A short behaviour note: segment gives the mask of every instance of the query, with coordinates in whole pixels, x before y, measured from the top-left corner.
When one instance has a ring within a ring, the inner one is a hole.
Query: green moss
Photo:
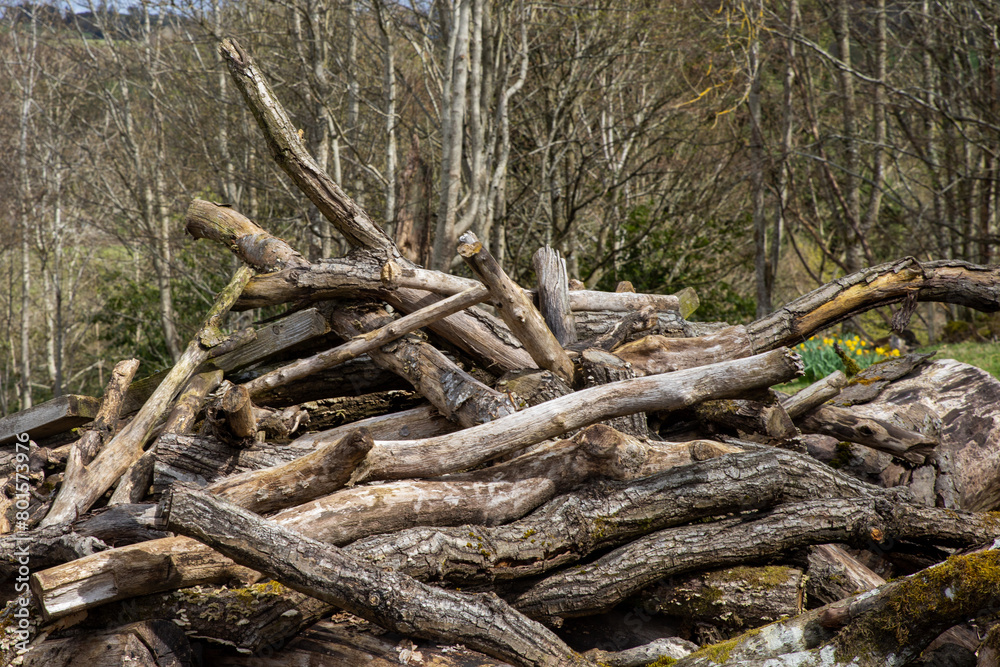
[[[853,455],[851,443],[847,442],[841,442],[836,445],[835,451],[835,455],[828,465],[834,469],[838,469],[846,465],[851,459]]]
[[[662,656],[652,663],[648,663],[646,667],[671,667],[679,661],[675,658],[666,656]]]
[[[730,655],[735,648],[744,642],[760,633],[766,626],[761,626],[763,627],[750,630],[732,639],[705,646],[690,654],[689,658],[705,658],[711,661],[719,664],[723,664],[729,660]]]
[[[860,619],[855,627],[842,633],[838,640],[838,659],[845,657],[850,659],[876,646],[892,649],[910,644],[912,633],[926,632],[926,624],[939,620],[968,617],[984,605],[994,604],[1000,597],[1000,552],[990,551],[960,556],[953,556],[938,565],[901,580],[885,592],[885,600],[879,611]],[[923,621],[916,625],[917,617]]]
[[[710,573],[706,576],[706,580],[709,584],[714,583],[743,582],[749,585],[763,589],[772,589],[783,584],[788,581],[790,568],[785,566],[767,566],[759,567],[740,566]]]

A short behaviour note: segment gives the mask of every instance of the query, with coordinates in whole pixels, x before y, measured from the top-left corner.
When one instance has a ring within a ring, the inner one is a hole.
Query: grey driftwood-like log
[[[584,493],[582,508],[579,499],[557,504],[556,508],[528,523],[475,529],[508,536],[510,556],[525,547],[532,553],[529,560],[542,558],[549,548],[557,556],[502,574],[507,568],[501,564],[505,550],[493,551],[500,578],[524,576],[560,565],[574,550],[583,553],[602,544],[666,525],[672,525],[739,508],[765,507],[774,501],[782,486],[772,457],[762,464],[758,454],[743,462],[694,471],[688,469],[669,472],[621,488],[607,500],[599,493]],[[32,578],[32,586],[46,617],[58,617],[136,595],[225,580],[235,575],[231,561],[195,540],[184,538],[165,538],[137,544],[121,551],[113,550],[45,570]],[[430,572],[416,569],[426,564],[418,552],[426,550],[422,540],[416,553],[407,554],[404,541],[390,549],[406,563],[398,568],[421,579],[433,578]],[[470,568],[461,562],[463,558],[481,559],[491,554],[469,542],[469,529],[458,530],[454,546],[462,556],[454,560],[458,569],[468,574]],[[386,549],[364,546],[362,541],[348,547],[354,554],[381,564],[389,557]],[[351,539],[379,531],[379,525],[371,522],[365,527],[347,527],[347,531],[330,532],[331,539]],[[719,482],[733,482],[735,474],[748,481],[738,497],[719,496]],[[305,525],[296,507],[273,517],[280,524],[286,520]],[[589,516],[589,527],[581,534],[573,529],[576,515]],[[533,533],[549,534],[549,545],[532,538]],[[617,521],[609,526],[603,515],[616,511]],[[336,521],[328,528],[317,524],[316,531],[337,531]],[[643,467],[626,469],[631,476],[643,474]],[[660,457],[653,457],[656,467],[669,463]],[[427,564],[434,565],[443,559],[432,555]],[[454,518],[465,510],[453,507]],[[180,579],[162,574],[177,571]],[[545,464],[544,457],[535,456],[536,463]],[[316,513],[306,512],[306,518],[316,518]],[[692,450],[701,451],[705,448],[692,445]],[[673,460],[684,461],[682,454]]]
[[[577,340],[575,321],[573,317],[568,286],[568,276],[565,261],[558,252],[547,245],[535,252],[532,261],[536,273],[538,285],[537,299],[539,308],[548,327],[561,345],[565,347]]]
[[[67,461],[67,471],[71,463],[75,466],[90,464],[102,445],[113,435],[127,389],[135,375],[139,365],[139,359],[131,359],[117,363],[113,370],[96,417],[82,437],[74,444],[73,449]]]
[[[176,394],[188,381],[197,368],[208,356],[208,348],[199,341],[201,337],[218,331],[219,323],[252,275],[252,270],[247,266],[236,271],[228,286],[222,290],[200,330],[167,376],[132,421],[113,438],[87,468],[81,468],[75,477],[65,479],[54,503],[42,523],[43,527],[71,520],[86,511],[142,454],[144,446],[154,426],[168,411]]]
[[[466,232],[459,238],[458,251],[469,267],[488,289],[502,319],[522,343],[538,366],[553,372],[572,385],[574,376],[573,364],[560,342],[548,327],[543,317],[522,291],[504,271],[497,261],[472,232]]]
[[[900,457],[917,464],[923,463],[927,455],[939,442],[938,438],[902,428],[886,420],[861,416],[852,411],[830,405],[822,405],[800,418],[798,425],[804,432],[830,435],[839,439],[864,445]]]
[[[564,493],[593,478],[625,480],[660,472],[672,466],[689,463],[691,447],[688,443],[644,443],[618,433],[603,425],[594,425],[578,433],[573,439],[550,442],[529,453],[504,463],[475,471],[426,480],[413,480],[361,486],[343,490],[278,513],[273,520],[324,542],[341,546],[376,533],[388,534],[417,526],[451,526],[465,524],[496,526],[518,519],[558,494]],[[241,506],[250,506],[236,499]]]
[[[708,428],[709,432],[732,432],[762,435],[777,439],[788,439],[797,436],[798,432],[792,420],[774,394],[770,392],[759,392],[760,398],[743,398],[705,401],[695,407],[694,412],[698,420]]]
[[[787,350],[777,350],[758,356],[671,373],[627,380],[584,390],[532,407],[512,415],[462,431],[454,436],[418,441],[378,442],[359,469],[356,481],[416,477],[431,477],[470,468],[480,463],[515,452],[524,447],[605,419],[643,412],[676,410],[712,398],[724,398],[787,381],[802,373],[801,358]]]
[[[715,333],[691,339],[677,339],[651,335],[615,350],[617,354],[643,372],[650,374],[666,372],[704,363],[753,354],[778,347],[795,345],[817,332],[871,309],[903,301],[915,293],[917,300],[960,304],[984,312],[1000,311],[1000,267],[986,267],[953,260],[921,263],[912,258],[904,259],[864,269],[829,283],[787,304],[770,315],[745,326],[732,326]]]
[[[238,438],[242,440],[255,438],[257,431],[257,419],[249,390],[243,385],[235,385],[226,390],[220,402],[220,409],[224,414],[230,430]]]
[[[787,413],[793,420],[826,402],[838,395],[846,384],[848,377],[841,371],[837,370],[796,393],[792,396],[782,399],[782,405]]]
[[[335,605],[389,629],[412,635],[459,643],[518,665],[580,665],[582,659],[551,631],[516,612],[496,596],[454,592],[428,586],[402,574],[376,568],[334,547],[310,539],[201,491],[185,488],[173,490],[163,504],[168,527],[196,538],[249,566],[263,570],[285,585]]]
[[[580,369],[579,376],[583,387],[595,387],[618,381],[631,379],[636,377],[631,365],[611,353],[596,349],[587,349],[579,357]],[[648,432],[645,413],[635,413],[635,414],[612,419],[605,422],[610,426],[624,433],[639,437],[648,437]]]
[[[260,514],[303,503],[338,489],[347,483],[355,467],[364,457],[373,445],[370,432],[362,428],[333,441],[328,441],[311,452],[285,464],[231,476],[206,487],[207,491]]]
[[[512,604],[531,617],[550,622],[563,618],[591,614],[608,609],[658,579],[697,570],[737,565],[746,561],[771,558],[792,548],[834,542],[852,542],[862,546],[877,545],[889,539],[929,539],[950,543],[960,532],[966,547],[991,542],[1000,532],[1000,528],[987,516],[968,513],[962,517],[944,510],[903,505],[895,508],[869,498],[816,500],[779,506],[758,520],[724,519],[711,523],[664,530],[633,541],[585,566],[555,574],[536,583],[513,599]],[[937,525],[951,521],[952,526]]]
[[[780,496],[784,481],[776,459],[765,452],[748,455],[729,455],[674,468],[632,482],[602,482],[575,493],[559,497],[519,521],[496,527],[466,526],[455,528],[416,528],[389,535],[379,535],[357,541],[347,549],[368,556],[374,563],[398,569],[422,580],[446,580],[463,584],[530,577],[573,562],[596,550],[621,543],[652,530],[720,514],[772,506]]]

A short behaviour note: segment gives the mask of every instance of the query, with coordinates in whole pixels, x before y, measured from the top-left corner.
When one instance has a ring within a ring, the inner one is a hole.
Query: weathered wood
[[[359,429],[337,440],[325,443],[311,452],[285,464],[231,476],[207,486],[206,490],[252,511],[262,514],[286,507],[300,504],[334,491],[347,483],[355,467],[364,457],[373,445],[370,432],[365,429]]]
[[[358,356],[376,350],[383,345],[458,311],[485,300],[489,293],[484,287],[471,289],[433,304],[352,339],[345,344],[298,361],[258,377],[244,385],[251,397],[285,384],[297,381],[322,370],[326,370]]]
[[[327,430],[303,435],[291,442],[289,447],[306,449],[318,446],[322,443],[339,437],[342,433],[362,427],[368,429],[374,438],[384,440],[401,440],[426,438],[453,432],[459,429],[457,425],[443,417],[431,406],[426,405],[406,410],[368,418],[352,422]]]
[[[945,562],[903,578],[889,582],[876,589],[744,634],[725,644],[726,663],[749,666],[799,667],[900,667],[910,663],[944,630],[1000,603],[1000,550],[951,557]],[[704,648],[678,661],[676,667],[716,667],[721,645]],[[913,600],[922,600],[918,607]]]
[[[389,533],[416,526],[451,526],[465,524],[495,526],[521,517],[558,494],[564,493],[592,478],[629,479],[661,471],[678,461],[689,462],[687,444],[648,446],[618,434],[616,438],[605,425],[594,425],[571,439],[548,443],[539,449],[502,464],[471,472],[426,480],[410,480],[345,489],[303,505],[292,507],[274,516],[275,521],[324,542],[340,545],[377,533]]]
[[[28,433],[33,439],[39,439],[54,435],[87,423],[95,418],[100,407],[100,400],[89,396],[71,395],[64,395],[22,411],[0,418],[0,444],[12,443],[19,433]]]
[[[637,596],[645,611],[681,617],[688,621],[701,621],[732,631],[751,629],[801,612],[803,607],[803,590],[804,578],[801,570],[788,566],[771,565],[759,567],[741,566],[698,574],[685,578],[673,578],[659,582]]]
[[[670,338],[659,335],[651,335],[623,345],[614,350],[615,354],[633,365],[637,373],[649,375],[675,371],[747,356],[753,348],[747,336],[745,327],[740,325],[725,328],[720,331],[695,338]]]
[[[168,375],[132,421],[109,442],[91,464],[72,479],[64,479],[61,489],[51,509],[42,522],[43,527],[67,521],[84,512],[142,455],[144,445],[157,421],[164,416],[178,391],[184,386],[200,364],[207,358],[208,349],[198,341],[202,336],[218,330],[218,323],[252,275],[252,269],[244,267],[238,269],[228,285],[219,295],[202,327]]]
[[[229,428],[236,437],[242,439],[252,439],[257,433],[257,419],[254,413],[254,406],[251,400],[249,391],[245,385],[233,385],[226,390],[221,400],[220,407],[226,418]]]
[[[522,291],[503,270],[488,250],[483,246],[472,232],[467,232],[459,238],[458,252],[476,275],[488,289],[502,319],[522,343],[537,364],[557,374],[572,385],[574,374],[573,364],[560,343],[546,324],[542,316]]]
[[[951,543],[961,534],[967,547],[992,541],[1000,532],[1000,528],[987,516],[904,504],[894,507],[870,498],[814,500],[778,506],[762,518],[752,521],[741,518],[725,519],[710,523],[663,530],[633,541],[581,568],[573,568],[538,581],[512,601],[515,607],[534,618],[547,620],[592,614],[608,609],[658,579],[695,570],[737,565],[750,560],[772,558],[791,548],[834,542],[853,542],[862,546],[878,545],[889,539],[927,540]]]
[[[841,371],[837,370],[796,393],[792,396],[785,398],[781,402],[788,416],[794,419],[808,412],[838,395],[847,382],[846,375]]]
[[[26,554],[33,569],[44,569],[97,553],[113,547],[162,538],[167,536],[156,516],[154,505],[129,504],[116,506],[83,515],[69,526],[52,526],[0,537],[0,582],[5,581],[17,571],[20,554]]]
[[[200,371],[208,372],[217,368],[229,373],[260,362],[273,355],[278,354],[310,339],[326,333],[329,329],[326,319],[314,308],[299,311],[257,329],[253,339],[231,351],[209,360]],[[122,410],[122,414],[129,414],[139,409],[169,372],[162,371],[132,383],[130,387]]]
[[[86,634],[57,639],[50,639],[32,645],[19,664],[25,667],[72,667],[80,665],[91,667],[117,667],[124,665],[139,667],[183,667],[192,664],[193,654],[187,637],[182,629],[169,620],[158,619],[130,624],[107,632]]]
[[[314,374],[293,384],[280,386],[257,395],[254,399],[259,406],[278,407],[301,404],[325,399],[349,396],[354,397],[379,392],[397,390],[412,391],[412,385],[396,374],[379,366],[367,354],[332,369]],[[229,380],[235,383],[246,383],[265,373],[282,368],[287,362],[272,362],[229,375]]]
[[[773,506],[782,492],[784,480],[776,458],[768,452],[749,454],[733,454],[676,467],[629,482],[599,482],[579,492],[560,496],[519,521],[497,527],[465,526],[454,528],[416,528],[362,539],[346,548],[379,564],[398,569],[422,580],[446,580],[461,584],[530,577],[576,561],[593,552],[613,546],[655,530],[729,512]]]
[[[485,385],[460,368],[435,348],[411,334],[396,339],[368,353],[375,362],[405,378],[422,395],[445,416],[466,427],[477,425],[514,413],[515,409],[509,398]],[[347,339],[388,325],[392,319],[381,306],[360,303],[352,308],[344,307],[328,308],[327,314],[332,327]]]
[[[88,610],[85,623],[91,627],[110,626],[124,618],[140,620],[167,618],[189,636],[219,644],[231,655],[234,648],[246,657],[264,655],[288,659],[283,646],[297,633],[336,611],[332,605],[291,590],[274,581],[261,582],[233,588],[209,584],[163,593],[153,593]],[[197,664],[214,667],[220,663],[204,654],[207,646],[201,645],[201,659]]]
[[[699,647],[695,643],[676,637],[665,637],[640,646],[619,651],[610,651],[595,649],[586,652],[585,656],[593,660],[603,667],[644,667],[668,660],[677,660],[688,655]]]
[[[115,429],[126,391],[137,371],[139,364],[139,359],[123,360],[115,365],[104,393],[100,408],[89,428],[75,445],[67,461],[67,466],[89,465],[106,439],[110,439]]]
[[[706,401],[694,407],[694,412],[698,420],[707,427],[710,433],[724,432],[728,431],[738,433],[763,435],[778,439],[789,439],[798,435],[797,429],[774,393],[769,392],[758,398],[741,398]]]
[[[623,344],[628,338],[657,326],[659,319],[657,314],[650,306],[623,315],[612,312],[607,324],[598,332],[593,331],[591,327],[582,328],[578,326],[577,331],[585,330],[586,334],[584,339],[567,346],[568,350],[579,352],[589,349],[598,349],[609,352]],[[594,324],[589,320],[587,324]]]
[[[871,590],[885,583],[884,579],[854,558],[840,546],[833,544],[813,546],[809,550],[807,591],[810,599],[826,604],[838,601],[851,596]]]
[[[31,573],[31,589],[40,604],[45,618],[55,618],[105,603],[159,591],[211,583],[224,583],[235,580],[249,583],[256,579],[257,573],[222,558],[210,549],[192,550],[191,540],[183,537],[169,537],[108,550],[58,566]]]
[[[513,395],[516,403],[519,407],[534,406],[549,400],[573,393],[572,387],[557,375],[548,370],[526,369],[505,374],[495,382],[495,389]]]
[[[377,568],[332,546],[315,541],[201,491],[175,488],[163,505],[168,527],[194,537],[249,566],[262,569],[290,587],[335,605],[389,629],[437,640],[455,641],[517,665],[580,665],[580,658],[551,631],[517,613],[497,597],[448,591],[423,584],[405,575]]]
[[[561,258],[559,252],[546,245],[535,253],[532,259],[537,278],[538,286],[537,299],[539,308],[547,325],[561,346],[566,346],[577,341],[577,334],[570,303],[567,272],[565,260]]]
[[[890,422],[938,441],[932,456],[936,473],[933,489],[937,503],[947,507],[975,510],[992,510],[1000,507],[1000,382],[985,371],[953,360],[944,359],[921,366],[912,374],[893,382],[882,391],[877,400],[849,408],[859,418],[872,418]]]
[[[407,637],[387,631],[345,612],[338,612],[331,618],[317,623],[285,643],[280,635],[275,636],[270,646],[263,646],[264,650],[256,650],[253,655],[235,655],[223,648],[205,647],[204,664],[214,667],[353,667],[402,667],[420,665],[439,667],[508,667],[509,663],[499,661],[460,645],[431,642]]]
[[[927,455],[939,442],[938,438],[929,436],[897,426],[886,420],[859,415],[855,411],[828,405],[821,405],[800,418],[799,425],[803,432],[814,433],[833,436],[841,440],[858,443],[905,459],[918,464],[923,463]]]
[[[778,350],[753,357],[672,373],[628,380],[583,390],[463,431],[453,436],[409,442],[378,442],[360,468],[356,480],[399,479],[410,477],[430,477],[470,468],[482,462],[512,453],[524,447],[605,419],[643,412],[677,410],[710,398],[735,396],[747,391],[787,381],[801,373],[801,359],[792,352]]]
[[[580,377],[583,387],[594,387],[634,378],[635,374],[630,365],[615,355],[596,349],[587,349],[580,356]],[[648,431],[645,412],[607,420],[605,423],[621,432],[638,437],[648,437]]]

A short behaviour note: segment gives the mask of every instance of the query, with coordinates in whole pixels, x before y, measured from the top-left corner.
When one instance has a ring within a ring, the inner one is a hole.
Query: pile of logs
[[[997,665],[1000,645],[1000,519],[989,511],[1000,507],[1000,383],[976,367],[911,353],[848,377],[837,373],[790,397],[771,388],[802,374],[802,360],[788,348],[821,330],[872,308],[899,303],[895,325],[902,330],[919,300],[955,303],[985,311],[1000,311],[1000,268],[908,258],[843,277],[746,326],[707,325],[686,320],[697,301],[690,291],[669,296],[573,289],[558,253],[543,247],[534,257],[538,289],[519,287],[471,232],[456,247],[475,280],[423,269],[403,259],[394,243],[313,161],[255,63],[233,40],[224,41],[221,50],[278,163],[354,249],[345,257],[313,262],[233,209],[196,199],[187,212],[188,233],[224,245],[243,262],[172,370],[135,381],[137,361],[119,362],[102,400],[68,396],[0,420],[0,465],[6,480],[0,499],[0,575],[5,583],[3,664],[42,665],[502,665]],[[228,311],[283,304],[284,316],[228,334],[220,328]]]

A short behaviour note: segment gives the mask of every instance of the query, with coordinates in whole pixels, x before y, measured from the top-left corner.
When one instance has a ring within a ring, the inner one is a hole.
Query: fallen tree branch
[[[475,595],[434,588],[402,574],[377,568],[332,546],[310,539],[201,491],[175,487],[165,499],[163,507],[167,525],[172,530],[194,537],[245,565],[265,571],[287,586],[335,605],[391,630],[451,643],[460,642],[474,649],[518,665],[578,665],[585,662],[552,632],[518,613],[494,595]]]
[[[546,402],[500,419],[448,436],[417,441],[377,442],[356,475],[355,481],[417,477],[434,477],[468,468],[595,422],[641,412],[677,410],[711,398],[724,398],[787,381],[802,373],[801,358],[787,350],[776,350],[762,355],[672,373],[625,380],[584,390]]]

